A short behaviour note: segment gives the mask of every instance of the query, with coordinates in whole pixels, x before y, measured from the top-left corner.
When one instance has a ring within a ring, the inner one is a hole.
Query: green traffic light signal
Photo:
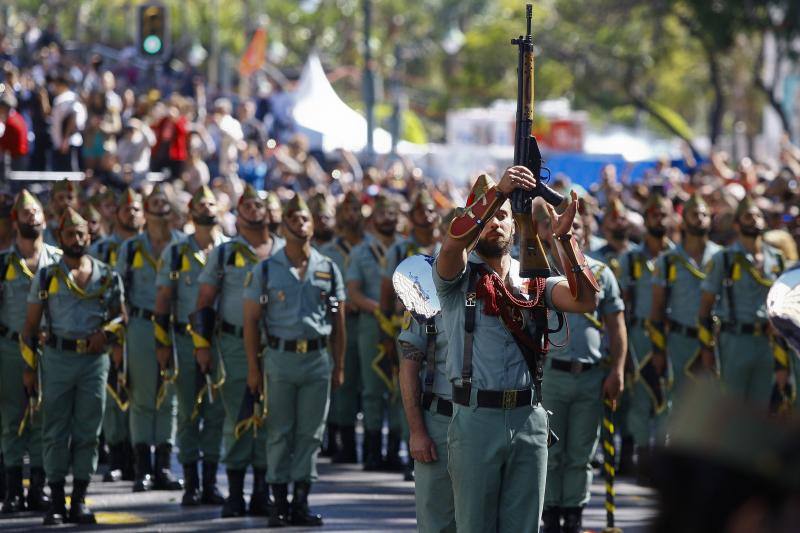
[[[162,40],[158,36],[154,35],[149,35],[143,40],[142,45],[142,49],[148,54],[157,54],[161,51],[162,47]]]

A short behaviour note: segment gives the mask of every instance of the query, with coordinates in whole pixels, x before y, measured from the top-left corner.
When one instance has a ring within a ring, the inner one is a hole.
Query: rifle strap
[[[725,276],[723,283],[725,290],[728,303],[729,313],[728,322],[735,325],[737,321],[736,315],[735,296],[733,274],[735,263],[732,259],[730,254],[726,251],[723,254],[723,261]]]
[[[435,375],[435,352],[437,332],[435,322],[435,317],[431,317],[425,322],[426,340],[426,344],[425,357],[426,365],[424,387],[423,392],[430,395],[433,391],[433,387]]]
[[[474,329],[475,331],[477,296],[476,291],[477,283],[481,268],[479,264],[475,263],[468,263],[468,270],[469,268],[467,290],[465,296],[465,310],[464,321],[465,335],[461,377],[462,381],[461,387],[454,387],[454,393],[459,392],[465,397],[461,399],[462,404],[468,405],[470,397],[473,369],[472,363],[473,357]],[[454,401],[458,401],[454,397]]]

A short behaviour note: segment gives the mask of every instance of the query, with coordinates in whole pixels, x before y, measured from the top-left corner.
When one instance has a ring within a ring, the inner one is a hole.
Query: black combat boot
[[[177,491],[183,489],[183,481],[174,477],[171,471],[171,458],[172,446],[168,443],[161,443],[156,446],[155,459],[155,464],[154,489],[159,490]]]
[[[250,499],[248,511],[250,515],[259,516],[269,516],[270,506],[269,492],[266,480],[266,469],[253,468],[253,490]]]
[[[222,495],[217,486],[217,463],[207,461],[203,461],[202,468],[202,490],[201,503],[207,505],[224,505],[225,499]]]
[[[122,480],[127,481],[134,481],[136,478],[135,471],[136,473],[136,456],[132,444],[127,440],[121,445],[122,455]]]
[[[30,484],[27,492],[26,505],[28,511],[41,512],[46,511],[49,506],[50,500],[44,490],[46,478],[45,473],[42,467],[31,467],[30,478]]]
[[[636,483],[641,486],[650,487],[654,486],[652,475],[652,449],[648,447],[637,447],[637,454]]]
[[[561,533],[562,531],[560,522],[561,514],[561,507],[544,507],[542,514],[542,520],[543,524],[540,533]]]
[[[153,488],[152,471],[151,452],[150,445],[141,443],[135,445],[135,456],[136,460],[135,467],[135,478],[133,486],[133,492],[142,492],[151,490]]]
[[[620,456],[617,474],[621,476],[634,474],[635,470],[634,457],[634,444],[632,436],[627,436],[622,438],[620,450]]]
[[[288,484],[271,484],[270,486],[274,499],[274,503],[271,508],[268,523],[268,527],[284,527],[289,525],[290,518],[288,496]]]
[[[410,458],[404,466],[404,481],[408,482],[412,482],[415,480],[414,461]]]
[[[198,473],[198,466],[197,462],[183,464],[184,482],[184,492],[181,503],[182,506],[198,506],[201,502],[201,498]]]
[[[245,470],[232,470],[228,469],[227,473],[229,488],[229,496],[225,501],[221,513],[222,518],[238,517],[245,515],[245,502],[243,493],[244,487]]]
[[[403,472],[405,467],[399,455],[400,444],[401,440],[399,435],[394,432],[390,432],[388,436],[387,451],[386,457],[383,462],[381,470],[389,472]]]
[[[89,483],[89,480],[73,480],[73,488],[71,496],[71,502],[67,522],[83,525],[96,524],[95,516],[85,503],[85,499]]]
[[[328,423],[326,427],[326,432],[327,436],[322,447],[319,455],[322,457],[334,457],[338,452],[339,447],[338,444],[338,432],[339,426],[336,424]]]
[[[376,471],[380,470],[382,465],[381,448],[381,431],[367,431],[364,436],[363,451],[364,471]]]
[[[10,467],[5,470],[5,499],[2,505],[2,514],[13,514],[25,510],[23,494],[23,470],[21,466],[19,467]]]
[[[124,443],[109,444],[108,463],[108,469],[104,475],[103,480],[105,482],[116,482],[121,480],[123,475],[123,464],[125,460],[124,453]]]
[[[59,482],[49,482],[50,492],[50,506],[43,520],[43,525],[47,526],[54,525],[58,525],[63,523],[67,515],[65,500],[64,483],[63,481]]]
[[[354,464],[358,462],[357,458],[356,443],[356,435],[354,426],[339,426],[339,433],[341,444],[336,454],[332,457],[332,462],[338,464]]]
[[[571,507],[569,508],[563,508],[563,513],[564,521],[561,529],[562,533],[582,533],[582,515],[583,507]]]
[[[290,520],[292,525],[299,526],[323,526],[323,521],[321,515],[312,513],[309,508],[308,501],[308,497],[311,486],[311,482],[304,482],[296,481],[294,485],[293,499],[291,505],[291,509]]]

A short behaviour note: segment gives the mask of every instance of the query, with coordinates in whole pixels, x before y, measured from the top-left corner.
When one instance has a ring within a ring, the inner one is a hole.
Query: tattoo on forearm
[[[409,360],[417,362],[422,362],[424,359],[424,354],[417,348],[408,342],[400,341],[401,354],[403,358]]]

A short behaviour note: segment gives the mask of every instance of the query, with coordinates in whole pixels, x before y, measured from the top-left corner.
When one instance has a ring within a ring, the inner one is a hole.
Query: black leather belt
[[[449,418],[452,417],[453,409],[453,405],[451,401],[431,393],[422,395],[422,407],[426,410],[430,410],[431,406],[435,397],[437,399],[435,413],[445,416]]]
[[[746,323],[742,324],[727,322],[723,322],[721,326],[721,331],[730,333],[759,336],[765,335],[767,330],[767,323]]]
[[[225,321],[221,321],[220,326],[220,330],[224,333],[232,335],[240,338],[243,334],[243,327],[232,324]]]
[[[142,308],[134,306],[130,306],[130,316],[132,317],[141,318],[148,321],[152,320],[154,314],[152,311]]]
[[[52,334],[50,334],[47,340],[47,345],[61,351],[71,351],[83,354],[88,354],[88,339],[70,339],[62,338]]]
[[[6,338],[15,341],[19,341],[19,333],[15,331],[11,331],[9,328],[4,325],[0,324],[0,337]]]
[[[327,346],[327,338],[323,337],[315,339],[305,339],[287,340],[267,335],[267,343],[270,348],[288,352],[303,353],[315,351],[319,350]]]
[[[670,333],[677,333],[692,338],[698,338],[698,330],[696,327],[688,326],[679,323],[673,320],[668,320],[669,329]]]
[[[533,393],[532,389],[521,389],[519,390],[477,390],[477,407],[511,409],[524,406],[532,406]],[[466,406],[470,406],[470,399],[466,391],[467,389],[453,384],[453,402]]]
[[[552,369],[570,373],[576,375],[594,368],[597,364],[581,362],[576,360],[565,361],[567,360],[551,359],[550,365]]]

